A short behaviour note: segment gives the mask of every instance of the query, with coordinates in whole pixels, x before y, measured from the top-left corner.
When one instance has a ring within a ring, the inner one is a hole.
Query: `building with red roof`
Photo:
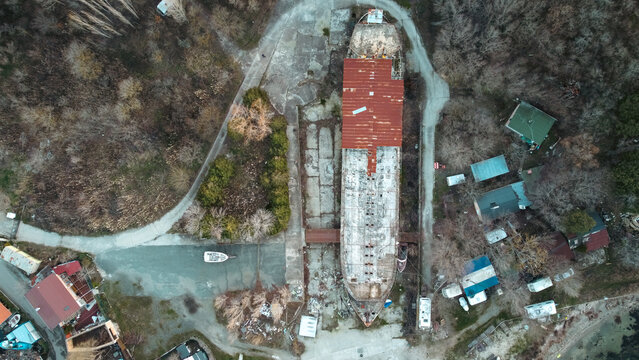
[[[25,295],[27,299],[50,329],[63,324],[72,319],[80,309],[79,299],[72,290],[67,287],[59,275],[53,273],[38,283]]]
[[[11,317],[12,314],[10,310],[8,310],[1,302],[0,304],[0,324],[2,324]]]
[[[567,234],[568,242],[571,249],[581,246],[585,246],[587,252],[597,250],[608,246],[610,242],[609,234],[605,225],[599,214],[593,211],[587,211],[588,215],[595,221],[595,225],[590,230],[585,233],[579,234]]]

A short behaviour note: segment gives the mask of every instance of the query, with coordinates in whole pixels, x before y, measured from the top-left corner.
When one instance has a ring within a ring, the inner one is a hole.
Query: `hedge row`
[[[271,126],[272,132],[269,136],[269,150],[268,159],[265,171],[261,177],[261,184],[268,193],[269,209],[276,217],[275,223],[271,231],[274,235],[286,229],[291,213],[289,202],[288,185],[288,178],[287,155],[289,143],[286,134],[286,119],[282,116],[278,116],[273,119]]]

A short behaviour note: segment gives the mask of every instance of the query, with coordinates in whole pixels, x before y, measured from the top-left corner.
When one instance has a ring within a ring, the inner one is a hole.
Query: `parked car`
[[[465,297],[461,296],[459,299],[459,302],[462,308],[467,312],[469,311],[469,306],[467,301]]]
[[[571,268],[569,268],[566,272],[558,274],[554,276],[554,280],[557,282],[559,282],[574,275],[574,270]]]

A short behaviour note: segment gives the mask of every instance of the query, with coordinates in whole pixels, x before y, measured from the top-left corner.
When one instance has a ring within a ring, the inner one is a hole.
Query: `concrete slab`
[[[334,167],[332,159],[319,159],[319,173],[320,185],[333,186],[334,182]]]
[[[321,228],[327,229],[334,228],[336,224],[336,218],[335,214],[330,213],[328,214],[322,214],[320,220]]]
[[[307,227],[317,229],[322,228],[321,224],[321,220],[320,217],[307,217],[306,222],[307,220]]]
[[[304,166],[307,176],[311,177],[315,177],[319,176],[319,157],[318,150],[309,149],[305,151],[305,159]]]
[[[308,177],[306,187],[307,191],[306,202],[306,214],[311,217],[315,217],[320,215],[320,188],[319,181],[318,177]]]
[[[337,9],[331,11],[330,26],[329,44],[333,45],[344,44],[348,40],[347,33],[347,24],[350,19],[351,12],[350,9]]]
[[[319,155],[320,159],[333,159],[333,140],[331,134],[331,130],[326,127],[321,127],[319,134]]]
[[[332,213],[335,211],[334,206],[334,186],[320,186],[320,211],[322,214],[327,213]]]
[[[309,149],[318,149],[318,147],[317,128],[315,124],[311,124],[307,127],[306,134],[306,148]]]
[[[309,121],[314,122],[319,120],[328,119],[333,116],[333,109],[341,109],[341,100],[337,92],[338,91],[333,91],[328,99],[324,99],[326,100],[324,104],[319,103],[309,106],[303,110],[303,118]]]

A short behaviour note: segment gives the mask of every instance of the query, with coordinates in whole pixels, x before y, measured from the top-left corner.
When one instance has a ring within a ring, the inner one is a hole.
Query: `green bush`
[[[201,186],[198,195],[198,199],[203,206],[205,207],[220,206],[223,202],[223,191],[228,185],[235,172],[235,166],[232,161],[224,157],[215,159],[210,169],[207,178]]]
[[[620,194],[625,194],[639,196],[639,150],[635,150],[621,155],[620,158],[621,161],[613,167],[613,175],[615,183],[616,192]]]
[[[329,37],[330,33],[330,29],[326,27],[321,31],[323,31],[323,35],[327,37]]]
[[[624,137],[634,137],[639,136],[639,93],[635,93],[625,98],[620,104],[618,110],[618,121],[616,125],[616,129],[619,136]]]
[[[222,235],[224,237],[232,240],[236,240],[238,238],[239,234],[239,221],[234,217],[230,215],[224,217],[224,229]]]
[[[263,101],[267,104],[270,104],[270,100],[266,91],[258,87],[254,87],[247,90],[243,97],[243,102],[244,106],[250,107],[257,99],[261,99]]]
[[[261,177],[261,183],[267,192],[269,203],[269,208],[277,218],[271,232],[274,234],[286,229],[291,213],[289,204],[288,183],[288,171],[286,154],[288,150],[288,140],[286,136],[286,119],[282,116],[275,117],[271,124],[271,128],[272,132],[269,137],[269,157],[265,172]]]
[[[562,220],[562,224],[567,232],[577,234],[582,234],[587,232],[594,227],[596,223],[594,219],[589,215],[585,211],[577,209],[569,212],[564,216]]]

